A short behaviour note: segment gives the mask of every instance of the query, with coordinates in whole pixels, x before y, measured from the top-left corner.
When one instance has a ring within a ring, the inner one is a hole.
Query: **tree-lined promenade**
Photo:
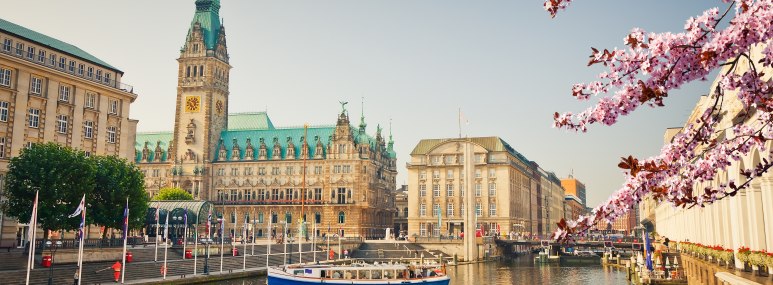
[[[2,210],[9,216],[23,222],[30,221],[35,195],[39,193],[37,223],[43,231],[43,239],[47,240],[51,231],[70,231],[77,230],[81,222],[79,218],[69,218],[84,196],[88,212],[85,225],[104,226],[103,239],[110,229],[122,229],[124,221],[124,209],[127,199],[130,212],[140,214],[130,215],[128,221],[128,229],[143,227],[149,200],[144,189],[143,175],[132,162],[113,156],[96,156],[86,157],[84,152],[50,142],[42,144],[34,144],[30,147],[22,150],[21,154],[11,159],[6,180],[6,200],[2,205]]]

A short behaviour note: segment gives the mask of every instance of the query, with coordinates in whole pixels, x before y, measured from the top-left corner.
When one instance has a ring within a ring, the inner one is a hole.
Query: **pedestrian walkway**
[[[220,256],[211,254],[208,260],[203,256],[199,256],[196,263],[198,275],[203,274],[205,262],[211,274],[225,274],[231,272],[242,272],[244,267],[250,270],[258,270],[265,269],[266,261],[266,246],[255,246],[253,256],[252,245],[247,245],[247,257],[242,256],[244,248],[243,246],[237,246],[240,256],[224,255],[221,273]],[[159,248],[159,262],[153,261],[154,247],[136,248],[131,250],[135,257],[134,261],[126,264],[125,280],[127,284],[145,283],[162,280],[163,250]],[[30,284],[47,284],[50,275],[54,284],[72,284],[74,275],[77,270],[76,264],[55,264],[53,270],[37,265],[31,273]],[[182,247],[168,250],[167,271],[167,279],[193,278],[193,259],[182,260]],[[114,283],[113,276],[113,270],[109,267],[116,261],[98,262],[84,263],[82,284],[101,284]],[[24,284],[26,276],[26,255],[19,260],[12,263],[21,262],[21,268],[6,270],[0,270],[0,279],[2,284]],[[271,245],[270,266],[284,264],[283,245]],[[287,263],[298,263],[298,244],[288,245]],[[311,251],[311,244],[303,244],[303,262],[314,262],[314,254],[305,251]],[[326,255],[318,246],[316,257],[318,261],[326,261]],[[16,252],[21,258],[22,251]],[[0,264],[7,265],[5,259]]]

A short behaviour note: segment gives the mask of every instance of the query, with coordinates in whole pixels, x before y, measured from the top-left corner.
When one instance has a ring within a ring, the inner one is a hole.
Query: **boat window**
[[[304,270],[300,269],[302,270],[295,270],[293,271],[293,275],[302,275],[304,274]]]
[[[370,279],[370,277],[369,270],[359,270],[358,277],[360,279]]]
[[[332,278],[335,279],[341,279],[343,276],[341,272],[342,271],[337,270],[332,273]]]
[[[385,270],[384,273],[384,279],[393,279],[393,275],[394,276],[392,271],[394,270]]]
[[[375,279],[381,279],[381,270],[373,270],[372,273],[372,278]]]

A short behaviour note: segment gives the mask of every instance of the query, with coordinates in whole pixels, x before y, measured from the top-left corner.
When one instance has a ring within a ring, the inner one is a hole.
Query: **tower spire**
[[[364,97],[361,97],[361,119],[359,127],[359,132],[364,135],[367,124],[365,123],[364,116]]]

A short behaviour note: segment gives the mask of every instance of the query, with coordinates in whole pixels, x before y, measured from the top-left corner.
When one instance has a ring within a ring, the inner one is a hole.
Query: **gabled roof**
[[[228,115],[228,130],[263,130],[274,129],[274,126],[266,112],[251,112],[247,113],[233,113]]]
[[[155,161],[155,151],[157,143],[160,142],[160,146],[162,150],[162,154],[161,161],[165,162],[168,156],[167,152],[169,147],[169,143],[173,140],[172,132],[155,132],[153,133],[137,133],[135,141],[135,147],[136,153],[135,162],[141,161],[142,157],[142,152],[145,146],[145,142],[149,143],[148,144],[148,148],[150,151],[148,158],[148,161]]]
[[[287,154],[288,138],[290,138],[293,144],[296,157],[301,157],[302,138],[304,134],[303,126],[298,128],[281,128],[242,130],[230,130],[221,132],[221,141],[216,148],[215,157],[215,161],[231,160],[234,138],[240,150],[240,155],[239,159],[243,159],[246,152],[247,139],[251,139],[251,144],[254,150],[254,155],[253,160],[257,158],[260,147],[260,138],[266,143],[267,156],[270,160],[274,155],[274,139],[276,138],[281,150],[280,159],[285,159]],[[335,126],[311,126],[307,128],[307,141],[309,149],[309,158],[316,156],[316,150],[317,138],[322,142],[323,146],[323,158],[330,138],[335,130]],[[227,153],[225,158],[220,157],[219,151],[222,144],[225,148]]]
[[[79,48],[73,45],[32,30],[5,20],[0,19],[0,30],[39,44],[82,59],[115,71],[122,74],[123,72],[98,58]]]
[[[530,165],[531,161],[511,147],[507,142],[498,137],[493,136],[491,137],[455,138],[433,139],[424,139],[419,142],[411,153],[411,155],[421,155],[426,154],[439,145],[449,141],[464,141],[468,140],[482,147],[491,152],[507,152],[528,165]]]

